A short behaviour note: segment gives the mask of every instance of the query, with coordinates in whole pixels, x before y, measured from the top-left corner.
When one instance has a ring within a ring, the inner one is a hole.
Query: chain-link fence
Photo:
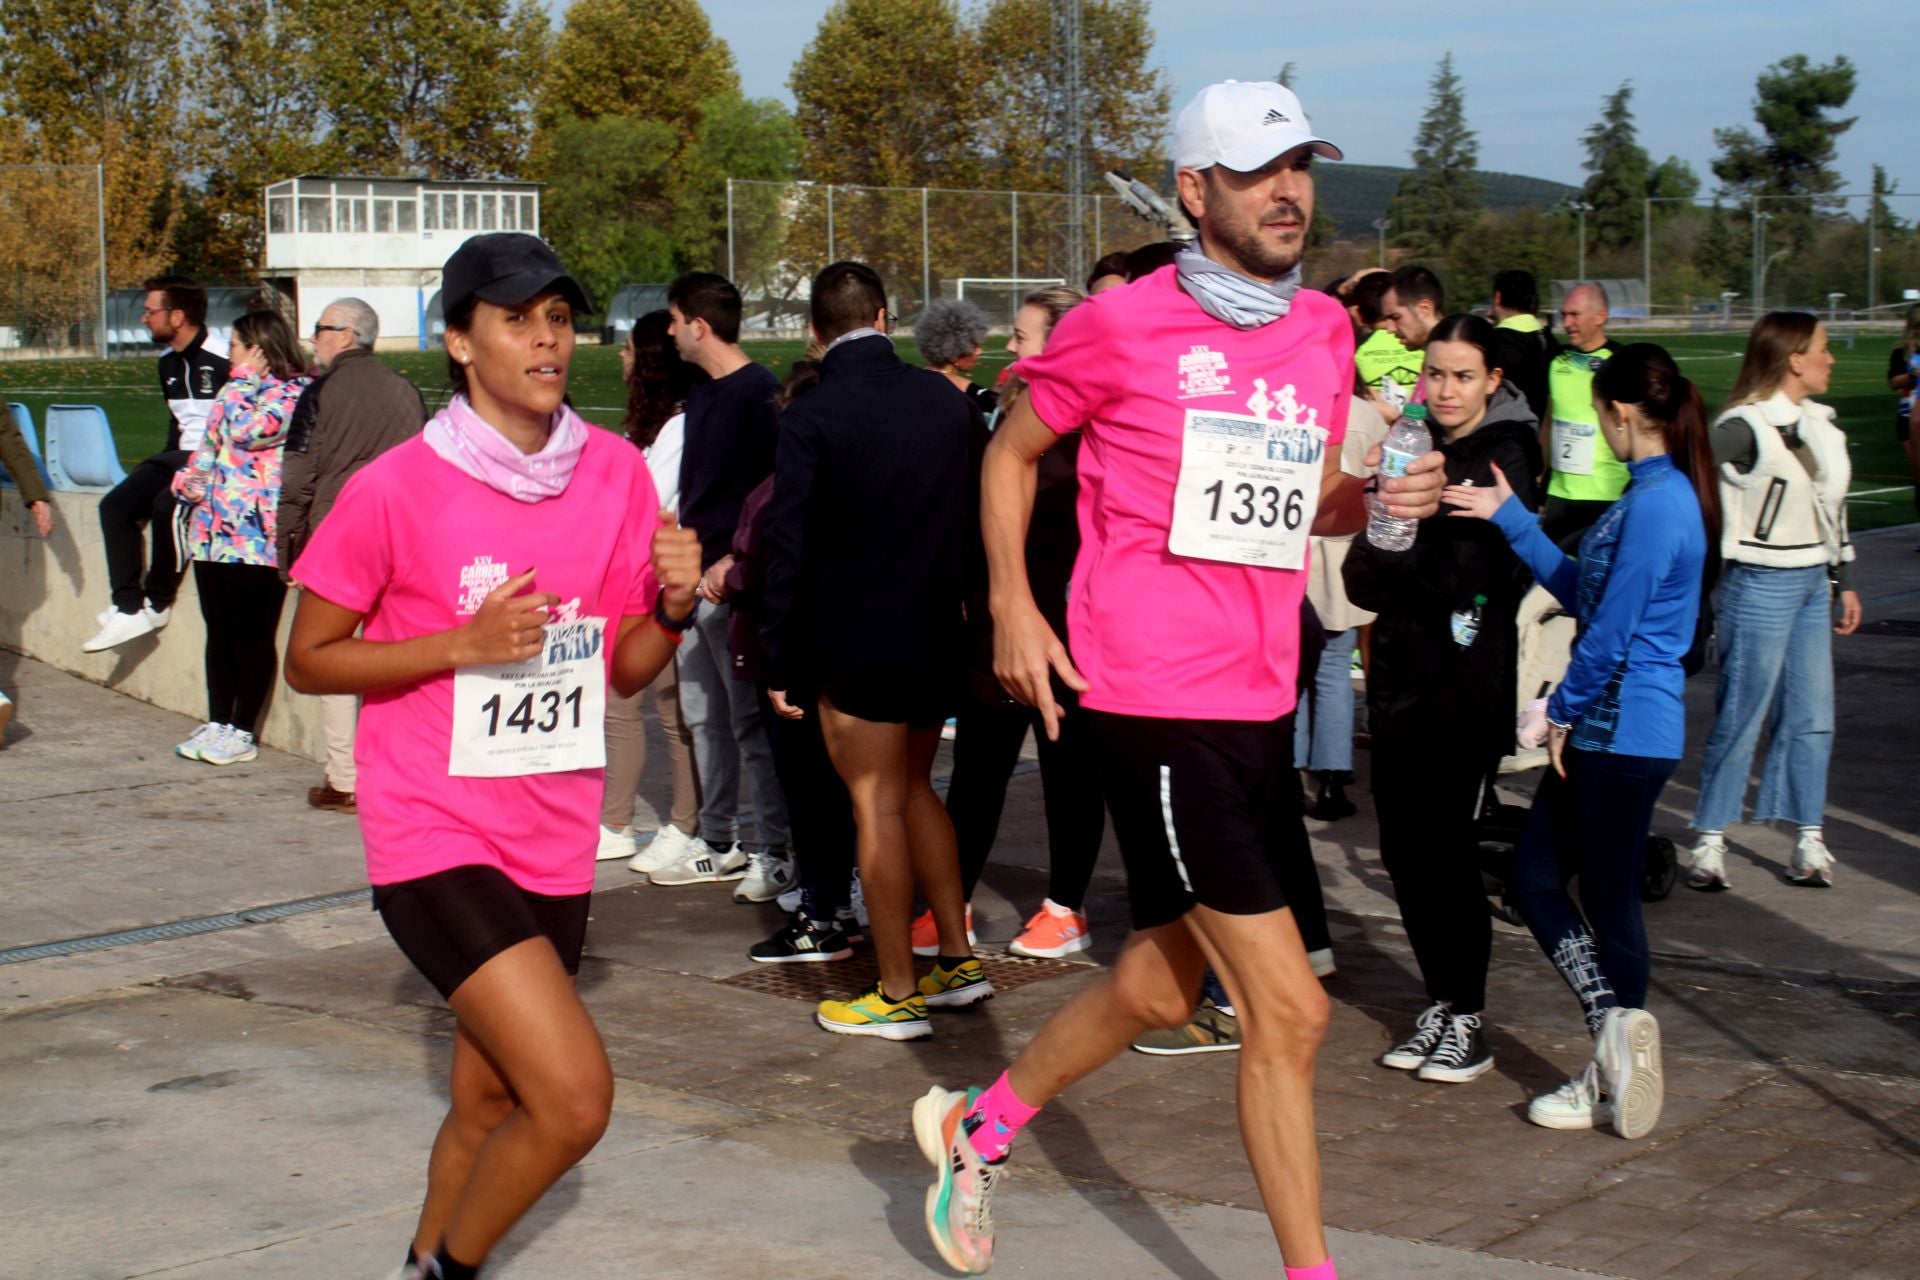
[[[1062,281],[1080,288],[1092,263],[1102,255],[1164,238],[1162,233],[1112,196],[925,188],[899,188],[729,180],[727,273],[743,290],[751,330],[788,333],[804,329],[808,281],[832,260],[855,259],[871,264],[887,283],[893,307],[908,326],[930,300],[963,296],[980,304],[997,324],[1011,324],[1020,296],[1041,284]]]
[[[106,355],[112,339],[105,317],[105,274],[101,171],[97,166],[0,165],[0,359]]]

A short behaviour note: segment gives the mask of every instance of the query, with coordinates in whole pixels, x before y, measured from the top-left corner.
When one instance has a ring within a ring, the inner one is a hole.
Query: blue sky
[[[1875,160],[1887,166],[1904,191],[1920,192],[1920,152],[1906,123],[1920,78],[1920,33],[1909,6],[1888,0],[1833,0],[1817,5],[1766,0],[1611,0],[1591,5],[1502,2],[1479,6],[1371,0],[1364,4],[1304,4],[1263,0],[1152,0],[1157,59],[1174,83],[1176,104],[1213,79],[1268,77],[1289,59],[1297,64],[1296,84],[1318,130],[1341,143],[1352,161],[1403,165],[1435,62],[1450,48],[1465,84],[1469,122],[1479,135],[1482,167],[1572,182],[1583,180],[1578,137],[1596,116],[1603,96],[1631,77],[1642,141],[1658,160],[1674,153],[1692,162],[1710,191],[1714,127],[1750,123],[1753,85],[1759,70],[1782,56],[1803,51],[1818,63],[1844,52],[1860,70],[1851,112],[1860,120],[1841,140],[1841,167],[1850,189],[1865,190]],[[793,61],[812,36],[829,0],[704,0],[714,28],[733,48],[747,94],[792,101],[785,83]],[[1918,200],[1900,202],[1896,210],[1920,216]]]

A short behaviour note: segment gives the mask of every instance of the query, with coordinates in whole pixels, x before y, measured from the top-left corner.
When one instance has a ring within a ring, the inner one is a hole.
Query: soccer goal
[[[1010,326],[1015,322],[1021,300],[1036,289],[1065,283],[1064,278],[1012,278],[958,277],[942,283],[953,290],[951,295],[961,300],[973,301],[995,325],[1004,323]]]

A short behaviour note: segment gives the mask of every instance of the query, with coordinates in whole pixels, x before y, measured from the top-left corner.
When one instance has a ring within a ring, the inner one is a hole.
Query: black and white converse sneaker
[[[810,920],[803,911],[795,911],[787,924],[766,940],[751,947],[748,954],[753,961],[765,963],[822,962],[845,960],[853,954],[848,940],[838,927]]]
[[[1379,1060],[1381,1065],[1398,1070],[1416,1070],[1423,1066],[1440,1042],[1447,1023],[1448,1007],[1444,1002],[1427,1007],[1417,1018],[1414,1032],[1408,1039],[1385,1054]]]
[[[1485,1040],[1481,1014],[1449,1015],[1440,1042],[1417,1072],[1418,1079],[1451,1083],[1464,1083],[1474,1080],[1493,1066],[1493,1056]]]

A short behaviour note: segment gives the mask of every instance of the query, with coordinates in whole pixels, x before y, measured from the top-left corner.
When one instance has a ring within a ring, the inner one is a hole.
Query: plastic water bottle
[[[188,502],[197,504],[205,498],[211,475],[211,468],[190,467],[189,474],[182,487],[182,495]]]
[[[1470,606],[1456,611],[1451,616],[1451,631],[1455,643],[1462,648],[1470,647],[1477,636],[1482,624],[1483,611],[1488,599],[1483,595],[1476,594]]]
[[[1428,428],[1426,405],[1408,404],[1384,441],[1378,475],[1381,479],[1404,476],[1411,463],[1431,450],[1431,435]],[[1366,533],[1369,542],[1383,550],[1402,551],[1412,546],[1418,526],[1418,520],[1396,518],[1389,513],[1382,496],[1377,493],[1372,496],[1372,512]]]

